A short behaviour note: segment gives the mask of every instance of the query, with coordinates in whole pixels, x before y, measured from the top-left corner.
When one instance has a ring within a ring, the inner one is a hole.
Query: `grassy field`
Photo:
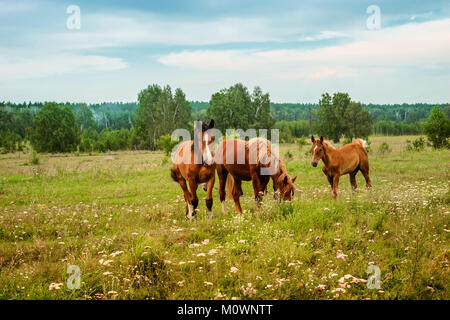
[[[233,201],[227,200],[228,216],[221,213],[216,180],[213,214],[206,216],[205,192],[199,187],[200,211],[192,222],[186,221],[183,195],[179,186],[170,179],[169,166],[161,152],[121,152],[105,154],[74,154],[40,155],[39,165],[29,165],[31,155],[20,153],[0,155],[0,299],[450,299],[449,277],[450,196],[449,189],[450,150],[439,151],[405,152],[406,140],[413,137],[373,137],[369,155],[373,188],[366,191],[362,174],[357,175],[359,191],[352,193],[348,177],[341,177],[338,200],[333,201],[327,181],[320,168],[312,168],[310,161],[309,146],[281,145],[280,152],[290,174],[298,176],[296,184],[300,190],[291,203],[279,204],[268,194],[259,209],[252,198],[251,183],[244,183],[243,215],[237,217]],[[365,272],[370,265],[378,266],[381,272],[379,289],[369,289],[365,282],[369,275]],[[81,272],[81,288],[69,291],[67,267],[77,265]],[[382,155],[376,151],[383,140],[391,146],[392,152]],[[293,157],[286,157],[288,149]]]

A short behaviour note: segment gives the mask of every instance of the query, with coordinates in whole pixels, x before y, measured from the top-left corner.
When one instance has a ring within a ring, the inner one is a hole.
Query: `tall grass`
[[[19,155],[0,156],[0,171],[4,174],[0,191],[0,299],[378,299],[449,299],[449,169],[450,151],[405,152],[406,137],[384,139],[373,136],[372,145],[376,151],[383,140],[387,141],[393,150],[388,154],[370,153],[372,190],[365,190],[363,176],[357,175],[360,190],[352,193],[349,181],[343,176],[337,201],[333,200],[325,177],[319,168],[311,168],[310,157],[293,144],[280,146],[280,154],[292,153],[293,157],[286,163],[289,173],[298,176],[296,183],[300,190],[291,203],[278,203],[269,192],[259,208],[254,202],[250,183],[244,183],[243,215],[237,217],[232,200],[227,200],[228,215],[221,214],[216,183],[214,194],[213,214],[207,216],[205,203],[201,201],[196,219],[189,223],[184,216],[184,200],[180,187],[170,180],[168,163],[163,162],[163,153],[137,152],[117,152],[113,161],[104,160],[106,156],[81,154],[77,156],[42,155],[38,173],[32,166],[23,166]],[[368,265],[377,265],[381,271],[381,289],[369,289],[364,281],[369,277],[366,272]],[[77,290],[68,290],[67,265],[78,265],[81,271],[81,287]],[[205,193],[199,188],[199,198],[203,200]]]

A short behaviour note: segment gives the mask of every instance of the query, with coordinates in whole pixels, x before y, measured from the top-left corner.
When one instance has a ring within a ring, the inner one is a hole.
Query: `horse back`
[[[335,164],[340,168],[341,174],[352,172],[359,166],[361,162],[368,160],[367,152],[360,142],[353,142],[342,147],[336,150],[340,156],[336,158],[337,163]]]

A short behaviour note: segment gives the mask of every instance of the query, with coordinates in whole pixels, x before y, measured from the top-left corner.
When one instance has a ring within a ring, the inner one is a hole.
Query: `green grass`
[[[192,222],[186,221],[183,195],[179,186],[170,179],[169,164],[163,162],[164,154],[157,152],[118,152],[113,154],[39,155],[40,163],[32,166],[24,164],[29,155],[17,154],[0,155],[0,299],[367,299],[449,299],[449,174],[450,150],[438,151],[406,152],[406,140],[413,137],[372,137],[372,151],[369,155],[373,188],[367,192],[361,173],[357,175],[359,191],[352,194],[348,177],[341,178],[338,200],[334,202],[326,179],[319,168],[312,168],[306,145],[300,152],[297,145],[281,145],[279,155],[291,153],[293,158],[286,159],[289,174],[298,176],[296,184],[300,190],[291,203],[278,203],[268,193],[259,209],[252,198],[251,183],[244,183],[243,215],[237,217],[233,201],[227,200],[228,216],[221,213],[216,180],[213,215],[206,215],[205,192],[199,187],[200,211]],[[368,289],[365,283],[342,278],[349,274],[358,279],[368,279],[366,268],[372,264],[379,265],[381,272],[381,289]],[[79,266],[81,271],[81,289],[69,290],[65,284],[70,275],[65,271],[70,264]],[[377,153],[378,147],[384,140],[388,143],[393,152],[383,155]],[[61,289],[49,290],[51,283],[62,283]]]

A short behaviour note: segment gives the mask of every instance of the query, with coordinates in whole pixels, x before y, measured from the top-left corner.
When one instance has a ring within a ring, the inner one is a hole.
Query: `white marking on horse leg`
[[[193,215],[192,216],[193,212],[193,208],[191,204],[188,204],[188,214],[187,216],[189,220],[191,220]]]
[[[227,214],[226,205],[225,206],[225,201],[223,201],[222,203],[221,201],[222,208],[222,212],[223,214]]]

